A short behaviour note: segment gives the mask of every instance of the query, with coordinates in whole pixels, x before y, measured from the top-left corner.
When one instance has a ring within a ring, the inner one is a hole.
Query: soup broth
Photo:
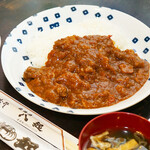
[[[91,136],[90,137],[90,138],[86,144],[84,150],[150,150],[150,144],[148,140],[144,137],[142,133],[138,131],[134,132],[130,130],[126,129],[116,129],[114,130],[108,130],[102,133]]]

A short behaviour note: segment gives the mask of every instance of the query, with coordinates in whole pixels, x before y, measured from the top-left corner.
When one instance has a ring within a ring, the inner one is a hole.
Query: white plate
[[[139,102],[149,95],[150,91],[150,80],[148,80],[142,88],[133,96],[128,99],[121,102],[112,106],[95,109],[73,109],[65,107],[58,106],[54,104],[45,101],[40,98],[30,91],[23,80],[23,73],[27,67],[32,65],[35,66],[37,65],[32,55],[29,56],[29,51],[36,42],[37,46],[37,49],[35,49],[35,53],[41,49],[38,47],[45,47],[41,50],[42,54],[46,56],[48,54],[44,50],[48,45],[50,50],[53,46],[53,42],[59,38],[74,34],[81,36],[87,34],[113,34],[112,38],[116,43],[116,45],[122,49],[131,48],[135,50],[141,58],[145,59],[150,62],[150,29],[145,25],[141,22],[133,17],[124,13],[113,9],[102,7],[86,5],[70,5],[72,6],[59,7],[47,10],[46,10],[28,18],[21,23],[14,29],[12,31],[7,38],[3,46],[1,55],[2,65],[5,74],[8,80],[15,89],[22,95],[32,102],[45,108],[63,113],[75,114],[82,115],[92,115],[101,114],[124,109],[129,107]],[[41,66],[44,62],[44,58],[41,62]]]

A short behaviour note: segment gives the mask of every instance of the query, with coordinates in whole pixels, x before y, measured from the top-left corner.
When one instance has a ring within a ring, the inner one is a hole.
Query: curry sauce
[[[44,66],[40,68],[30,67],[27,68],[24,73],[24,79],[30,89],[36,94],[45,100],[55,104],[67,107],[76,108],[96,108],[108,106],[115,104],[130,97],[138,91],[144,84],[147,80],[149,76],[149,63],[138,56],[134,51],[129,49],[122,51],[118,48],[114,46],[114,42],[112,41],[111,36],[92,35],[81,37],[74,35],[58,40],[54,43],[53,50],[48,54],[47,61]]]

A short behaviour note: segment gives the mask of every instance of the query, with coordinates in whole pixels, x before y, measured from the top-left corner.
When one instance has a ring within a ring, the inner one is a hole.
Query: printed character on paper
[[[32,116],[32,114],[28,114],[27,111],[26,111],[21,108],[18,108],[23,111],[23,113],[18,115],[18,117],[20,117],[24,116],[24,121],[26,121],[27,123],[28,119],[28,116]]]
[[[5,122],[0,122],[0,137],[1,137],[5,140],[9,141],[13,141],[15,138],[16,140],[17,134],[14,127],[11,126],[6,124]]]
[[[0,103],[2,106],[3,109],[6,105],[8,105],[10,104],[2,99],[0,99]]]
[[[43,125],[39,122],[35,122],[35,124],[34,122],[32,126],[35,127],[40,131],[42,131],[42,129]]]
[[[14,146],[22,149],[23,150],[35,150],[40,147],[39,146],[39,145],[35,143],[32,142],[30,138],[26,137],[21,138],[23,139],[17,139],[17,142],[14,143]]]

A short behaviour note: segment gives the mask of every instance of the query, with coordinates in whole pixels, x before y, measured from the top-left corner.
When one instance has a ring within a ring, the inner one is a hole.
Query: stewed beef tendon
[[[59,105],[74,108],[96,108],[108,106],[115,104],[130,97],[138,91],[144,84],[147,80],[149,76],[149,63],[138,56],[134,51],[129,49],[122,51],[114,46],[114,42],[112,41],[111,36],[92,35],[81,37],[73,35],[56,41],[53,48],[48,55],[47,61],[44,66],[40,68],[28,67],[24,73],[24,79],[30,89],[36,94],[45,100]]]

